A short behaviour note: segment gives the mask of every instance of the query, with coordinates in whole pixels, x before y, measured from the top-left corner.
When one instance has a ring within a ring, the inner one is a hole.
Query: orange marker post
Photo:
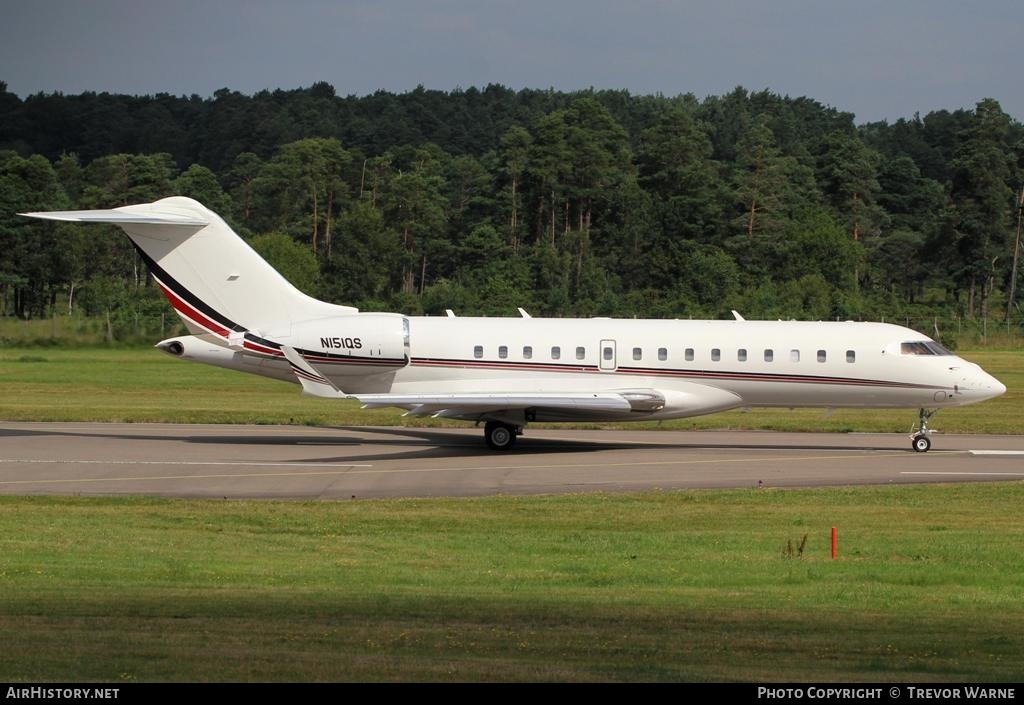
[[[831,527],[831,558],[836,560],[837,556],[837,531],[836,527]]]

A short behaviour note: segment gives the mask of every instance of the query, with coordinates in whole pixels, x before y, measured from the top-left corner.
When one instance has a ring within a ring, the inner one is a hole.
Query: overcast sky
[[[972,108],[981,97],[995,97],[1012,117],[1024,121],[1024,93],[1020,70],[1024,48],[1024,0],[862,0],[841,2],[802,0],[292,0],[0,0],[0,79],[21,97],[40,91],[198,94],[206,97],[222,86],[248,93],[267,88],[298,88],[324,79],[334,85],[339,95],[362,95],[381,89],[402,93],[419,85],[441,90],[498,83],[514,88],[609,88],[670,95],[691,92],[701,98],[730,91],[737,86],[811,98],[855,114],[858,123],[923,114],[935,109]]]

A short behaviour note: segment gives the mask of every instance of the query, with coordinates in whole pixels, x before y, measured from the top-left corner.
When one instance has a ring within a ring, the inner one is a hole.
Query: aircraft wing
[[[664,397],[656,389],[644,390],[622,390],[599,392],[508,393],[492,392],[475,392],[444,394],[352,394],[363,404],[364,408],[398,407],[407,408],[407,415],[425,415],[446,416],[460,418],[483,417],[487,415],[520,410],[530,410],[563,413],[581,412],[592,413],[620,413],[627,414],[632,411],[653,411],[664,407]]]
[[[632,412],[651,412],[661,410],[665,405],[665,394],[655,389],[622,389],[593,392],[473,392],[418,394],[345,394],[328,377],[290,346],[282,345],[281,349],[305,394],[325,398],[356,398],[367,408],[399,407],[406,409],[406,416],[438,416],[467,419],[500,418],[518,414],[536,416],[542,415],[566,417],[577,415],[628,414]]]

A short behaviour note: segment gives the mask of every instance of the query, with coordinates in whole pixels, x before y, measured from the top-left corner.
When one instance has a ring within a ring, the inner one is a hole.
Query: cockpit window
[[[911,342],[901,342],[900,351],[902,355],[942,355],[946,356],[954,354],[943,346],[933,341],[913,341]]]

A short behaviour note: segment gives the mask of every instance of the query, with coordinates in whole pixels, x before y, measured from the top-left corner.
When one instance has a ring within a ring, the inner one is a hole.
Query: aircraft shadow
[[[282,447],[291,446],[316,446],[325,448],[385,445],[391,449],[377,453],[346,454],[288,459],[280,462],[297,463],[351,462],[478,457],[490,459],[528,455],[551,454],[574,454],[616,450],[676,450],[681,452],[718,450],[783,451],[854,451],[871,452],[900,450],[891,446],[822,443],[776,444],[744,440],[742,433],[732,435],[729,443],[694,443],[620,442],[598,439],[590,440],[558,439],[523,436],[513,450],[502,453],[491,451],[479,436],[443,429],[392,427],[319,427],[340,432],[336,436],[289,434],[277,434],[269,427],[264,435],[258,429],[254,432],[210,436],[189,433],[186,429],[161,435],[78,431],[0,428],[0,439],[31,436],[105,438],[133,440],[174,441],[196,444]],[[375,436],[383,436],[387,440],[376,440]]]

